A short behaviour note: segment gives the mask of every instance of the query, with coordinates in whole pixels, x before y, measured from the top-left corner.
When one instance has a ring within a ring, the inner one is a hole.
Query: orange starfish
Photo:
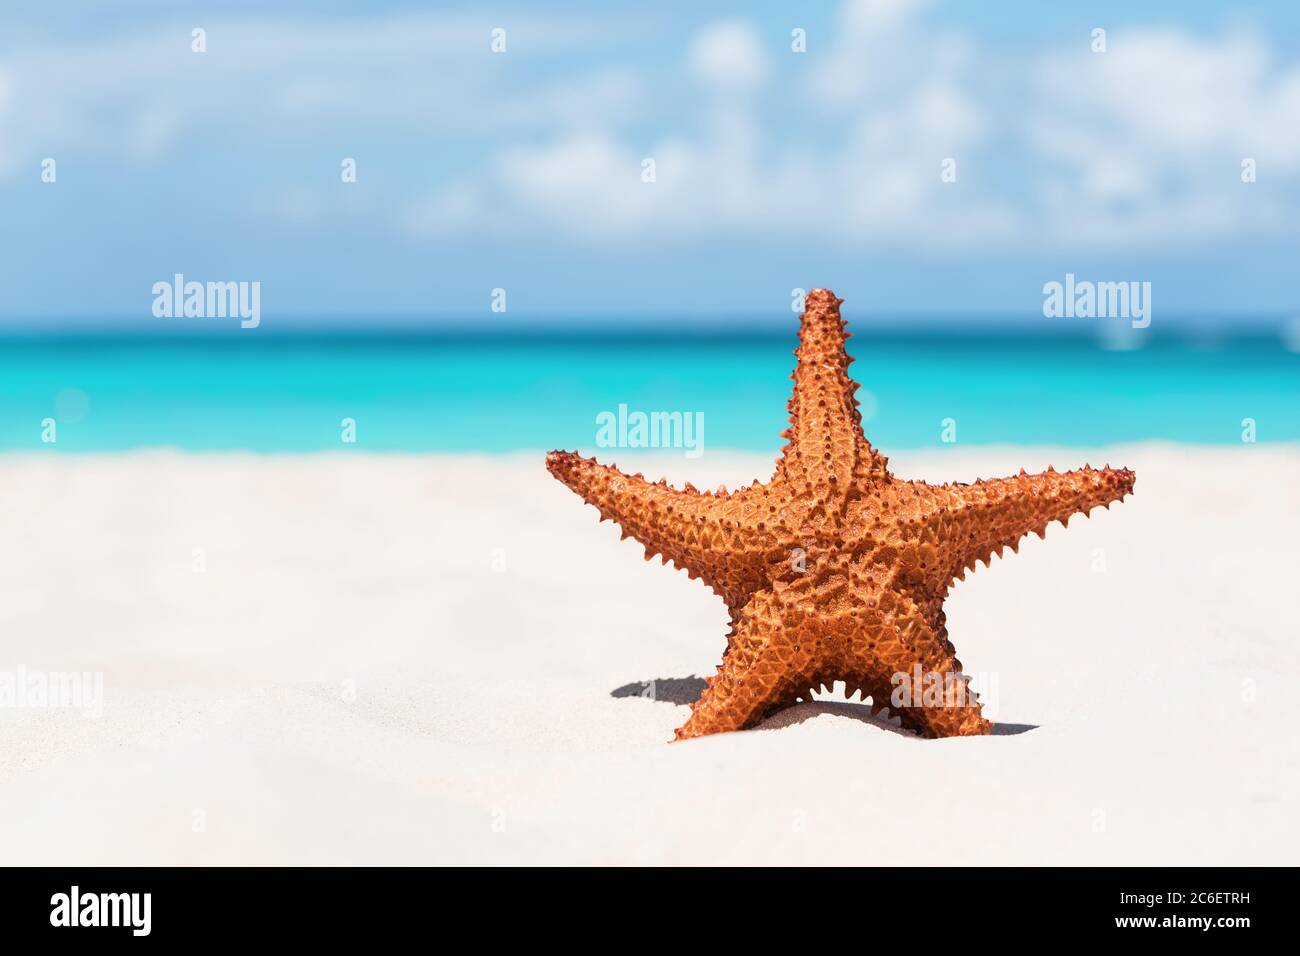
[[[881,711],[892,701],[903,725],[929,737],[984,734],[991,731],[948,638],[942,604],[953,581],[1032,531],[1042,536],[1048,524],[1123,498],[1134,486],[1134,474],[1125,468],[1055,472],[940,486],[894,478],[862,433],[839,299],[825,289],[810,292],[802,320],[786,444],[771,482],[715,494],[654,484],[568,452],[549,452],[546,465],[552,474],[646,546],[646,559],[657,553],[707,583],[728,605],[732,625],[723,661],[675,737],[681,739],[747,728],[775,710],[808,695],[808,688],[844,679],[849,696],[860,690]]]

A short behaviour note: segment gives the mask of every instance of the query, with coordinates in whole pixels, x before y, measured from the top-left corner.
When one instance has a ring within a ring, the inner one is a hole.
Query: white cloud
[[[615,69],[559,82],[523,83],[512,79],[511,68],[589,49],[628,28],[617,21],[511,18],[509,53],[495,57],[489,50],[489,23],[461,16],[428,15],[370,19],[205,19],[208,53],[191,52],[190,23],[182,22],[119,34],[90,34],[68,42],[25,43],[0,52],[0,109],[0,175],[12,174],[17,163],[66,150],[137,160],[158,158],[197,130],[273,140],[346,122],[360,129],[421,127],[448,135],[495,135],[518,130],[552,131],[577,113],[592,123],[617,122],[639,95],[633,74]]]
[[[1275,203],[1254,203],[1238,177],[1242,157],[1255,157],[1265,174],[1297,184],[1300,171],[1300,67],[1273,64],[1265,43],[1246,34],[1198,40],[1176,30],[1112,32],[1109,53],[1093,55],[1082,41],[1074,51],[1015,59],[1000,53],[997,71],[967,37],[922,29],[915,19],[923,2],[846,4],[830,48],[811,70],[804,103],[782,104],[787,109],[819,108],[827,118],[823,136],[792,142],[781,109],[764,111],[748,99],[704,101],[681,124],[696,131],[672,138],[672,163],[661,162],[659,183],[646,187],[635,178],[640,154],[632,144],[604,131],[511,150],[507,170],[490,188],[503,218],[528,219],[583,236],[812,235],[845,241],[911,241],[935,244],[1009,242],[1111,243],[1197,240],[1245,230],[1296,231],[1296,222]],[[939,164],[950,157],[957,163],[957,183],[940,183]],[[728,20],[728,34],[756,36],[756,31]]]
[[[851,105],[869,97],[888,93],[919,59],[943,50],[934,39],[916,33],[913,29],[915,18],[928,4],[928,0],[848,0],[840,8],[834,33],[827,40],[827,49],[818,55],[811,69],[810,98],[816,103],[829,107]],[[930,63],[918,64],[928,68]]]
[[[925,7],[929,5],[930,0],[849,0],[841,7],[841,21],[846,31],[855,36],[867,35],[897,27],[913,19]]]
[[[751,23],[740,18],[712,23],[700,31],[691,46],[689,57],[690,66],[695,76],[710,85],[725,89],[749,90],[759,87],[766,77],[768,69],[767,60],[758,31]]]
[[[494,164],[498,187],[547,219],[564,221],[571,231],[599,235],[611,230],[620,232],[635,228],[652,214],[649,188],[641,189],[639,158],[604,133],[578,133],[547,146],[506,151]]]
[[[1257,109],[1269,106],[1274,93],[1266,87],[1273,81],[1267,54],[1258,38],[1238,35],[1217,43],[1195,39],[1175,31],[1151,32],[1131,32],[1116,39],[1107,53],[1095,54],[1081,49],[1068,57],[1055,56],[1041,65],[1042,88],[1052,108],[1070,107],[1125,134],[1133,143],[1148,148],[1189,151],[1222,148],[1253,127]]]
[[[1039,156],[1039,194],[1044,201],[1045,230],[1058,238],[1105,240],[1195,239],[1255,229],[1288,228],[1275,204],[1258,204],[1240,178],[1240,162],[1249,156],[1258,162],[1261,178],[1286,181],[1300,179],[1300,66],[1275,66],[1264,41],[1250,34],[1234,34],[1217,41],[1197,39],[1177,31],[1163,30],[1111,35],[1108,52],[1094,54],[1085,49],[1043,58],[1034,69],[1036,100],[1025,122],[1026,137]]]
[[[1295,234],[1294,201],[1300,182],[1300,64],[1276,62],[1266,40],[1248,33],[1196,38],[1177,30],[1110,30],[1108,53],[1092,54],[1084,37],[1068,49],[1025,55],[981,49],[974,38],[926,20],[926,0],[854,0],[842,6],[832,31],[810,34],[807,54],[791,54],[778,33],[769,51],[757,26],[743,17],[711,23],[669,56],[670,67],[628,66],[618,46],[641,34],[621,21],[510,21],[508,55],[489,54],[487,23],[464,17],[210,21],[207,54],[191,54],[186,24],[42,43],[26,41],[0,54],[0,175],[67,153],[153,163],[185,149],[188,136],[282,150],[304,141],[323,152],[322,171],[371,142],[413,151],[401,171],[431,169],[412,186],[395,174],[365,181],[385,226],[446,242],[464,234],[543,239],[567,235],[600,242],[630,237],[709,240],[812,237],[843,243],[975,244],[1182,241],[1248,230]],[[1259,163],[1260,189],[1239,182],[1243,157]],[[940,163],[956,160],[957,182],[941,182]],[[656,183],[641,181],[644,158],[656,161]]]
[[[679,239],[720,235],[810,237],[833,240],[917,240],[942,244],[1001,237],[1015,232],[1016,214],[1004,203],[979,191],[941,182],[941,162],[975,148],[987,135],[988,119],[966,90],[971,64],[947,37],[931,43],[905,21],[916,4],[898,3],[888,10],[877,7],[845,15],[859,24],[843,31],[824,59],[831,64],[860,62],[864,43],[874,43],[883,29],[895,40],[908,36],[913,65],[901,60],[870,83],[825,102],[838,116],[826,123],[812,122],[809,132],[791,138],[792,118],[750,98],[721,95],[695,104],[681,123],[691,134],[670,134],[641,147],[606,130],[580,130],[544,143],[510,148],[489,167],[482,193],[490,204],[479,224],[484,231],[557,230],[586,238],[610,239],[633,235]],[[757,28],[739,19],[702,29],[689,51],[694,70],[723,95],[759,82],[763,72]],[[656,182],[641,182],[640,163],[647,156],[657,163]],[[806,109],[797,101],[784,109]]]

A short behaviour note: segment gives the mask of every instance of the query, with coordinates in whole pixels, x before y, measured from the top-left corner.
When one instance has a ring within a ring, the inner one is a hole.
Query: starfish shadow
[[[897,725],[891,720],[874,715],[866,704],[844,701],[814,700],[797,703],[781,710],[762,721],[755,729],[770,730],[796,725],[825,714],[847,717],[907,737],[920,738],[914,733]],[[638,697],[679,705],[693,704],[702,693],[706,685],[702,678],[690,676],[681,678],[662,678],[625,684],[609,692],[615,698]],[[995,723],[990,735],[999,736],[1018,735],[1037,729],[1038,725],[1017,723]]]
[[[648,681],[635,682],[621,686],[610,692],[612,697],[620,698],[629,697],[638,697],[680,705],[689,705],[698,700],[706,686],[705,680],[694,676],[680,678],[660,678]]]
[[[999,736],[1019,735],[1037,729],[1039,725],[1016,723],[995,723],[989,734]]]

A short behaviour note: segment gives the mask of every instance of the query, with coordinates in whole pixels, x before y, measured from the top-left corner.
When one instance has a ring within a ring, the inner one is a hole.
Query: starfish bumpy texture
[[[779,708],[809,697],[809,689],[844,679],[849,697],[860,691],[877,712],[886,708],[896,687],[915,673],[940,692],[923,694],[921,686],[892,704],[903,725],[927,737],[987,734],[990,730],[948,638],[942,606],[951,583],[1032,531],[1042,537],[1048,524],[1123,498],[1134,487],[1134,473],[1125,469],[1082,469],[938,486],[895,478],[862,433],[839,298],[820,288],[806,297],[784,450],[770,482],[714,494],[647,481],[566,451],[547,454],[549,472],[646,546],[646,560],[657,553],[711,587],[727,603],[732,624],[723,661],[676,735],[680,739],[747,728]]]

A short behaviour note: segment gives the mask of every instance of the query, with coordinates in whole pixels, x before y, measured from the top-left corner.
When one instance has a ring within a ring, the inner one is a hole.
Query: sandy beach
[[[896,475],[939,482],[1105,462],[1137,470],[1136,494],[1122,504],[1052,529],[957,585],[948,601],[949,631],[968,672],[977,675],[1000,732],[986,737],[925,741],[864,717],[862,705],[826,699],[782,711],[756,730],[669,745],[701,676],[714,672],[726,640],[725,608],[703,585],[660,565],[545,472],[542,453],[487,456],[326,454],[291,456],[205,455],[160,451],[101,456],[7,455],[0,462],[0,672],[102,674],[97,707],[0,706],[0,859],[10,864],[823,863],[874,865],[1031,864],[1287,864],[1300,856],[1300,754],[1287,697],[1300,685],[1300,627],[1294,618],[1300,514],[1300,448],[1277,445],[1204,447],[1146,444],[1099,450],[977,447],[890,454]],[[711,451],[698,459],[605,452],[602,460],[705,488],[769,477],[772,456]]]

